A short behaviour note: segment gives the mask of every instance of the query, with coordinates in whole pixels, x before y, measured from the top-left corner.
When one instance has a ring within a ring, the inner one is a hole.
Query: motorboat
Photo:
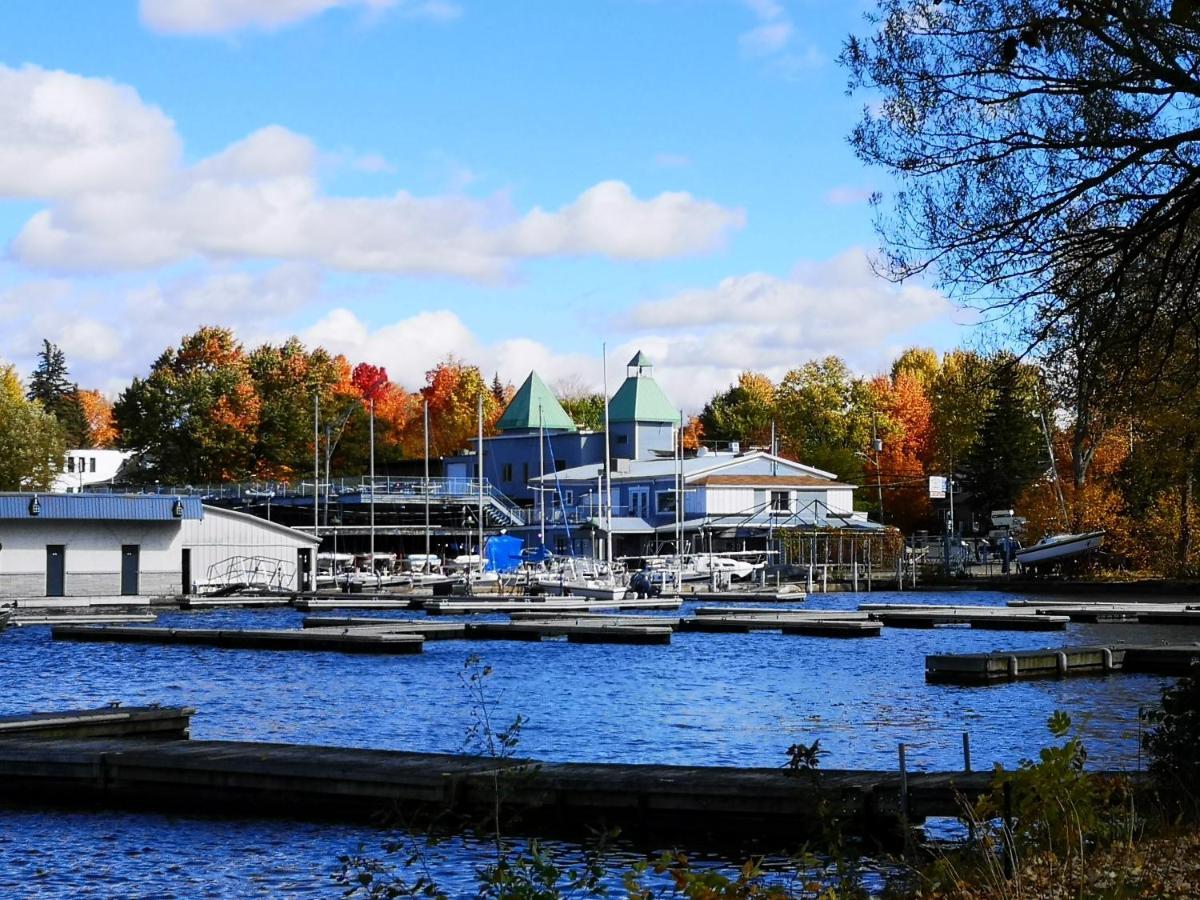
[[[11,605],[0,609],[0,630],[2,630],[10,624],[15,611],[15,605]]]
[[[1105,534],[1104,530],[1076,534],[1060,534],[1048,535],[1033,545],[1016,551],[1015,560],[1020,564],[1027,567],[1050,563],[1075,557],[1098,549]]]

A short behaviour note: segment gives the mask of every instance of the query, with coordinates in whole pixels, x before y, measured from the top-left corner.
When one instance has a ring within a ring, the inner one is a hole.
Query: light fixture
[[[30,516],[38,516],[40,513],[40,501],[38,495],[35,494],[31,499],[29,503],[28,510]]]
[[[172,513],[175,518],[182,518],[184,514],[184,505],[181,499],[177,497],[172,507]]]

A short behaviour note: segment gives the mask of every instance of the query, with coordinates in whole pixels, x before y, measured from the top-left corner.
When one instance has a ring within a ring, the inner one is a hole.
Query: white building
[[[53,483],[52,491],[58,493],[78,493],[90,486],[112,483],[125,463],[134,455],[131,451],[124,451],[108,449],[72,449],[65,452],[60,473]]]
[[[244,513],[202,505],[198,498],[160,495],[40,494],[0,494],[0,598],[176,595],[192,592],[194,585],[253,570],[260,580],[288,590],[309,589],[318,539]]]

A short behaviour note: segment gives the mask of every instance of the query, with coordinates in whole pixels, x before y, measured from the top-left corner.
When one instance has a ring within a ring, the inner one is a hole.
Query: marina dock
[[[884,604],[861,603],[859,609],[868,613],[869,617],[890,627],[903,628],[932,628],[941,626],[966,625],[974,629],[1036,631],[1065,630],[1070,621],[1069,616],[1010,609],[1005,607]]]
[[[337,633],[325,630],[183,629],[133,626],[83,626],[65,625],[52,627],[52,639],[86,642],[138,643],[168,645],[196,645],[222,648],[309,651],[334,651],[348,653],[389,654],[409,654],[422,652],[423,638],[418,634],[391,633],[362,629],[344,629]]]
[[[983,653],[931,655],[926,657],[926,680],[930,682],[969,685],[990,684],[1020,679],[1065,677],[1077,675],[1103,675],[1121,672],[1167,675],[1185,675],[1195,662],[1200,662],[1200,644],[1174,645],[1122,645],[1054,648]]]
[[[906,797],[900,798],[903,782],[899,772],[835,770],[797,773],[781,769],[541,761],[399,751],[223,741],[163,740],[152,734],[90,735],[84,728],[116,714],[134,722],[141,713],[185,725],[194,710],[100,710],[5,718],[12,732],[0,740],[0,802],[90,804],[234,815],[317,816],[359,820],[399,808],[415,818],[443,819],[446,813],[477,815],[491,811],[499,784],[506,813],[519,812],[522,823],[574,832],[598,825],[621,825],[628,834],[655,833],[674,839],[697,835],[730,840],[766,838],[802,839],[819,832],[822,823],[813,811],[823,798],[841,818],[847,834],[895,836],[903,807],[911,824],[933,815],[952,816],[961,812],[961,800],[987,791],[992,773],[908,772]],[[37,739],[20,729],[22,719],[47,736]],[[50,736],[45,729],[50,721],[63,722],[61,736]]]

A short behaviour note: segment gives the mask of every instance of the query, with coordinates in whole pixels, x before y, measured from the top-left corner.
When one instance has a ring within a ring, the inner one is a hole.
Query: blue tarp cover
[[[519,538],[507,535],[497,535],[488,539],[485,546],[486,566],[485,571],[512,572],[518,568],[522,560],[521,553],[524,541]]]

